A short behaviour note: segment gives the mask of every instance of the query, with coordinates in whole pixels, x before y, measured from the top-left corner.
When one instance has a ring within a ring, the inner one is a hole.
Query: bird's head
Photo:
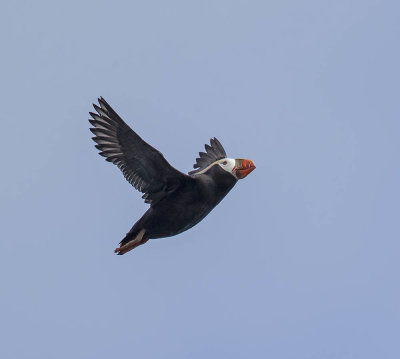
[[[218,161],[218,165],[224,170],[228,172],[233,175],[236,179],[242,179],[244,178],[253,171],[256,167],[253,161],[246,159],[239,159],[225,158],[223,159]]]

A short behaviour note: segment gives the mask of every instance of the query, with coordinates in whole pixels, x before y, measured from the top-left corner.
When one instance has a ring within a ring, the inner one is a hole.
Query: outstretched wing
[[[118,166],[127,180],[138,190],[144,193],[143,197],[146,203],[155,204],[166,195],[172,192],[186,180],[191,178],[171,166],[160,152],[148,144],[129,127],[101,96],[98,100],[100,106],[93,105],[97,113],[90,112],[92,119],[88,120],[94,127],[89,130],[96,136],[92,138],[97,144],[95,147],[101,151],[99,154],[105,157],[107,161],[111,162]]]
[[[223,147],[217,138],[213,137],[215,138],[210,139],[210,145],[205,144],[205,148],[206,152],[199,152],[199,158],[196,158],[196,162],[193,166],[194,170],[189,172],[189,175],[193,175],[198,172],[203,170],[214,162],[221,159],[226,158],[226,153]]]

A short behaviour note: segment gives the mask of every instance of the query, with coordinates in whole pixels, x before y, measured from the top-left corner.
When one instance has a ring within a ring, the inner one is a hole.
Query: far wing
[[[199,158],[196,158],[196,162],[192,167],[196,169],[189,172],[189,175],[193,175],[198,172],[203,170],[216,161],[227,157],[226,153],[223,147],[217,138],[210,138],[210,145],[205,144],[205,148],[206,152],[199,152]]]

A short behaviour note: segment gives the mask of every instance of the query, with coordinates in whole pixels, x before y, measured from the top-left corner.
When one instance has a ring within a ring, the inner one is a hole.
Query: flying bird
[[[91,138],[96,142],[95,146],[106,160],[118,166],[129,183],[135,188],[144,194],[142,198],[151,206],[134,225],[122,240],[114,252],[121,255],[145,243],[150,239],[174,236],[189,229],[201,221],[220,202],[239,180],[244,178],[256,168],[252,160],[244,159],[236,159],[228,158],[222,145],[216,138],[212,138],[209,145],[205,145],[205,152],[200,152],[192,171],[187,174],[182,173],[170,165],[161,153],[146,142],[125,123],[122,119],[101,96],[98,100],[99,105],[93,104],[96,113],[91,112],[89,121],[93,127],[89,129],[95,136]]]

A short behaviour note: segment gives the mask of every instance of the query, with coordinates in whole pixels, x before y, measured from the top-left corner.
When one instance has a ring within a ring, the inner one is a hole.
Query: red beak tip
[[[253,171],[256,167],[253,161],[245,159],[241,159],[243,160],[240,160],[240,166],[236,174],[239,179],[243,179],[244,178]]]

